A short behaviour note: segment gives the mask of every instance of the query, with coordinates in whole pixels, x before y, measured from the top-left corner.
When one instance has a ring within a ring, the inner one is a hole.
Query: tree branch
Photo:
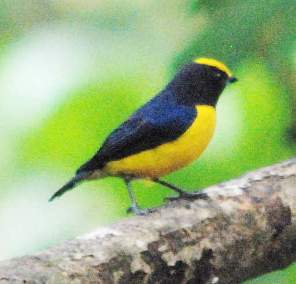
[[[148,216],[130,218],[107,228],[100,229],[93,234],[71,241],[37,254],[0,262],[0,283],[237,283],[260,274],[285,267],[296,259],[296,158],[271,167],[259,170],[235,180],[206,189],[210,197],[208,201],[201,200],[189,201],[182,200],[171,202]]]

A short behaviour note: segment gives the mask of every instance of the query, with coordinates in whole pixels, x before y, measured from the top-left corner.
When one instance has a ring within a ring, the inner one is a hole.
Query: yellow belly
[[[148,178],[154,178],[162,176],[181,168],[196,160],[206,148],[212,137],[215,129],[216,121],[216,112],[214,107],[203,105],[196,107],[198,112],[197,118],[184,134],[180,136],[177,140],[163,144],[153,149],[147,150],[127,157],[120,160],[110,162],[104,167],[103,171],[110,175],[115,175],[127,174],[139,177]]]

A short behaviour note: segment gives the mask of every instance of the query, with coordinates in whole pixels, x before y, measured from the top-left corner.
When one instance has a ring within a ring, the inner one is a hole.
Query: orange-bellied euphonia
[[[136,214],[143,214],[148,211],[139,208],[131,187],[131,181],[135,179],[149,179],[161,184],[177,192],[179,197],[190,198],[207,198],[205,193],[189,193],[159,178],[187,165],[198,158],[208,145],[214,133],[216,122],[216,112],[215,107],[220,95],[228,82],[235,82],[236,80],[226,65],[217,60],[209,58],[198,58],[181,69],[170,83],[157,95],[133,114],[129,118],[110,134],[95,155],[78,169],[75,176],[52,196],[50,201],[71,189],[80,182],[85,180],[98,179],[108,176],[115,176],[123,178],[127,186],[129,195],[132,203],[131,210]]]

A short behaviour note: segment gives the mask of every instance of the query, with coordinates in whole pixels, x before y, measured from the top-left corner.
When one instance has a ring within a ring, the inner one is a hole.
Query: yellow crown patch
[[[226,73],[230,79],[232,77],[232,73],[228,67],[222,62],[215,59],[209,58],[198,58],[194,60],[194,62],[199,64],[211,66],[216,68]]]

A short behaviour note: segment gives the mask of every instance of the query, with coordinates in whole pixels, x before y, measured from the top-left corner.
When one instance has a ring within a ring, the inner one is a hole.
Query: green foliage
[[[218,6],[216,1],[194,1],[197,13],[205,17],[205,28],[200,31],[185,51],[180,57],[179,61],[183,61],[199,54],[220,58],[232,66],[237,67],[246,59],[257,58],[268,62],[267,66],[273,66],[277,62],[285,60],[280,64],[291,68],[291,58],[295,45],[295,41],[294,37],[296,30],[296,26],[294,17],[296,12],[296,5],[294,1],[284,0],[276,0],[250,1],[221,0]]]
[[[123,81],[115,77],[112,80],[91,86],[78,90],[54,110],[51,116],[41,125],[40,129],[35,129],[21,141],[23,154],[21,158],[23,162],[22,166],[27,165],[32,166],[32,163],[40,163],[45,164],[47,161],[47,166],[55,168],[59,165],[64,168],[71,166],[74,170],[76,164],[77,168],[83,161],[91,156],[96,151],[103,140],[120,122],[127,118],[129,114],[133,112],[142,99],[139,95],[137,88],[132,88],[132,83],[127,80]]]

